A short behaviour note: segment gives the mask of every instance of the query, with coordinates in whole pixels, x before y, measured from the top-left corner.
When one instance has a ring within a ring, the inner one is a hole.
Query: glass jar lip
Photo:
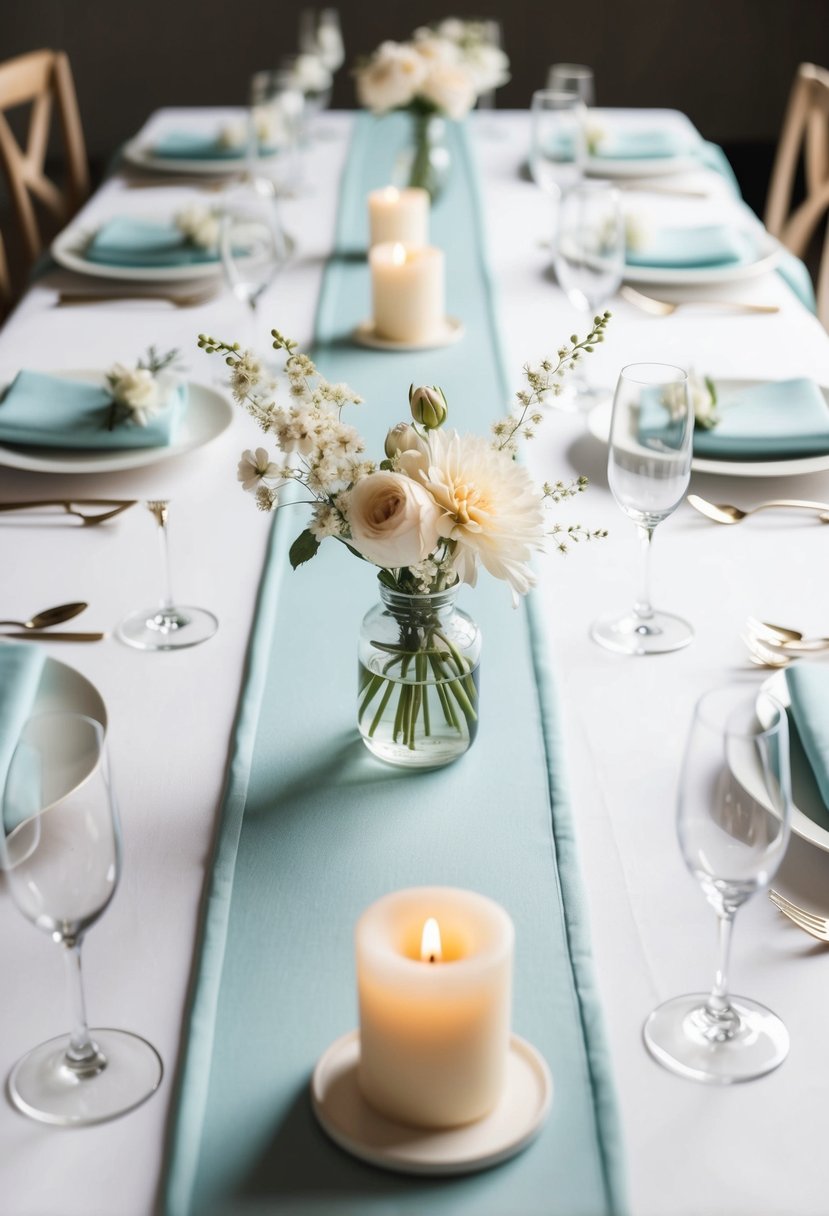
[[[448,602],[455,599],[461,584],[457,581],[449,586],[440,590],[431,592],[408,592],[401,589],[391,588],[380,582],[380,595],[384,603],[397,606],[412,605],[434,606],[442,602]]]

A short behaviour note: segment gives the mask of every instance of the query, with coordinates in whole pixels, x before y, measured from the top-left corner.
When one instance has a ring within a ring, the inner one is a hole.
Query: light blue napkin
[[[128,267],[169,267],[218,262],[219,256],[218,250],[211,250],[197,247],[188,240],[175,224],[130,217],[115,217],[102,225],[86,248],[85,256],[88,261],[109,265]]]
[[[713,429],[696,428],[694,438],[695,455],[719,458],[757,458],[792,457],[829,452],[829,407],[819,387],[809,379],[800,378],[761,384],[723,395],[717,407],[721,420]]]
[[[127,421],[119,421],[109,430],[109,420],[112,398],[108,388],[85,382],[56,377],[38,372],[23,370],[18,374],[0,403],[0,440],[9,443],[68,449],[110,449],[160,447],[173,442],[187,407],[187,385],[178,385],[170,393],[162,409],[143,427]]]
[[[829,669],[816,665],[801,663],[788,667],[785,674],[789,693],[791,713],[824,803],[829,809]]]
[[[243,146],[226,146],[216,134],[178,130],[171,130],[162,134],[151,148],[152,154],[159,158],[205,160],[240,160],[245,157],[247,149]],[[258,156],[269,156],[275,153],[275,147],[267,145],[259,145]]]
[[[40,682],[45,656],[43,651],[36,644],[2,641],[0,645],[0,809],[2,809],[3,793],[9,768],[21,731],[32,711]],[[18,824],[5,823],[1,814],[0,821],[6,833]]]
[[[697,149],[699,141],[688,133],[664,128],[612,129],[592,132],[588,118],[588,134],[589,154],[596,159],[616,160],[661,159],[689,155]]]
[[[668,227],[656,230],[645,237],[641,248],[626,250],[626,261],[629,266],[660,268],[696,268],[743,264],[756,260],[757,254],[756,242],[750,233],[725,224],[717,224],[698,227]]]

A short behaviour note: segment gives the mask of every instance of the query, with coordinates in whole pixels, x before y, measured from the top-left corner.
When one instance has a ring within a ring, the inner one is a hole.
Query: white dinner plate
[[[55,473],[107,473],[138,468],[177,457],[205,446],[224,432],[232,421],[233,413],[230,402],[219,392],[209,387],[188,381],[188,405],[174,443],[165,446],[116,450],[64,449],[0,443],[0,465],[29,471]],[[52,372],[55,376],[103,383],[105,373],[99,369],[74,369]]]
[[[121,281],[150,282],[179,282],[220,276],[222,272],[221,258],[215,261],[163,267],[123,266],[100,264],[87,259],[84,253],[96,230],[87,224],[71,224],[53,240],[50,251],[55,261],[65,268],[80,274]]]
[[[757,240],[757,254],[753,261],[744,263],[718,266],[677,268],[667,267],[625,266],[623,278],[626,282],[648,284],[686,286],[727,284],[757,277],[775,269],[782,255],[782,248],[777,240],[764,230],[759,228],[751,231]]]
[[[47,656],[45,660],[37,693],[32,708],[31,715],[59,712],[82,714],[100,723],[106,733],[108,722],[105,704],[96,687],[84,676],[70,665]],[[29,642],[20,644],[37,645]]]
[[[824,851],[829,852],[829,812],[824,804],[799,738],[790,729],[790,758],[793,802],[791,827],[794,834]],[[777,672],[762,685],[761,692],[772,696],[788,710],[790,706],[790,701],[785,671]],[[761,702],[758,706],[758,715],[762,721],[766,721]]]
[[[594,108],[588,111],[587,126],[602,129],[610,133],[621,130],[651,129],[660,126],[685,136],[688,150],[678,155],[635,159],[587,156],[585,168],[588,175],[604,178],[649,178],[695,171],[702,167],[694,152],[703,146],[702,137],[685,114],[675,110],[656,110],[644,116],[628,110]]]
[[[124,159],[135,166],[149,171],[182,175],[232,175],[245,168],[246,155],[243,149],[238,156],[209,159],[159,157],[153,154],[152,145],[142,143],[136,138],[127,143],[123,150]],[[278,159],[278,154],[260,157],[260,162],[264,167]]]
[[[781,477],[807,474],[829,470],[829,453],[800,457],[763,460],[734,460],[693,457],[691,467],[694,472],[736,477]],[[587,416],[587,428],[594,437],[607,444],[609,438],[612,409],[612,399],[596,405]],[[767,383],[762,380],[745,380],[714,378],[721,399],[725,394]],[[821,386],[821,391],[829,406],[829,388]]]
[[[588,176],[607,179],[653,178],[697,171],[702,167],[700,161],[690,154],[680,156],[644,158],[640,160],[606,158],[587,156],[585,163],[585,171]]]

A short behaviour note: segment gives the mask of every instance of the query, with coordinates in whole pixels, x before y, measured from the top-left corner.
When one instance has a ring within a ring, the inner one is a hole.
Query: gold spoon
[[[825,503],[805,500],[772,500],[744,510],[730,504],[713,504],[697,495],[687,495],[687,502],[700,513],[714,522],[722,524],[735,524],[757,512],[770,509],[793,509],[818,511],[821,522],[829,524],[829,504]]]
[[[25,630],[42,630],[69,620],[83,612],[89,605],[84,602],[74,602],[45,610],[35,615],[28,621],[6,620],[0,620],[0,626],[16,627]]]
[[[773,314],[779,312],[779,306],[724,299],[718,300],[702,300],[692,299],[681,301],[668,301],[647,295],[628,285],[623,285],[619,293],[627,300],[645,311],[657,316],[669,316],[681,308],[693,306],[715,308],[755,314]]]

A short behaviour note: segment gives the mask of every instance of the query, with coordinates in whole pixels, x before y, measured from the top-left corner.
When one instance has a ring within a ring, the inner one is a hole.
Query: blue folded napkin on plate
[[[8,770],[22,729],[32,712],[40,682],[45,655],[36,644],[2,641],[0,645],[0,809]],[[3,823],[6,833],[17,825],[13,823]]]
[[[219,262],[218,250],[205,249],[192,244],[175,224],[128,217],[116,217],[104,223],[86,247],[85,256],[88,261],[114,266],[159,268]]]
[[[824,803],[829,809],[829,668],[799,663],[787,668],[785,675],[789,693],[791,714]]]
[[[712,429],[696,428],[694,438],[695,455],[717,458],[758,458],[795,457],[829,452],[829,406],[820,388],[811,379],[800,378],[760,384],[722,395],[717,406],[721,421]]]
[[[642,160],[670,158],[687,155],[693,152],[699,143],[687,132],[661,128],[639,128],[599,130],[592,131],[588,120],[588,143],[590,156],[599,159]]]
[[[640,248],[627,248],[625,261],[629,266],[673,269],[699,268],[743,264],[755,261],[757,257],[757,243],[750,233],[726,224],[716,224],[698,227],[668,227],[656,230],[645,237]]]
[[[245,158],[247,150],[244,145],[228,145],[216,134],[178,130],[171,130],[162,134],[151,147],[152,154],[158,158],[208,160],[239,160]],[[258,148],[258,156],[272,156],[278,150],[272,145],[260,144]]]
[[[76,449],[110,449],[160,447],[173,442],[187,408],[187,385],[178,385],[171,390],[161,410],[144,427],[125,420],[118,420],[110,431],[109,426],[112,397],[107,387],[32,371],[22,370],[16,377],[0,402],[0,441],[17,444]]]

